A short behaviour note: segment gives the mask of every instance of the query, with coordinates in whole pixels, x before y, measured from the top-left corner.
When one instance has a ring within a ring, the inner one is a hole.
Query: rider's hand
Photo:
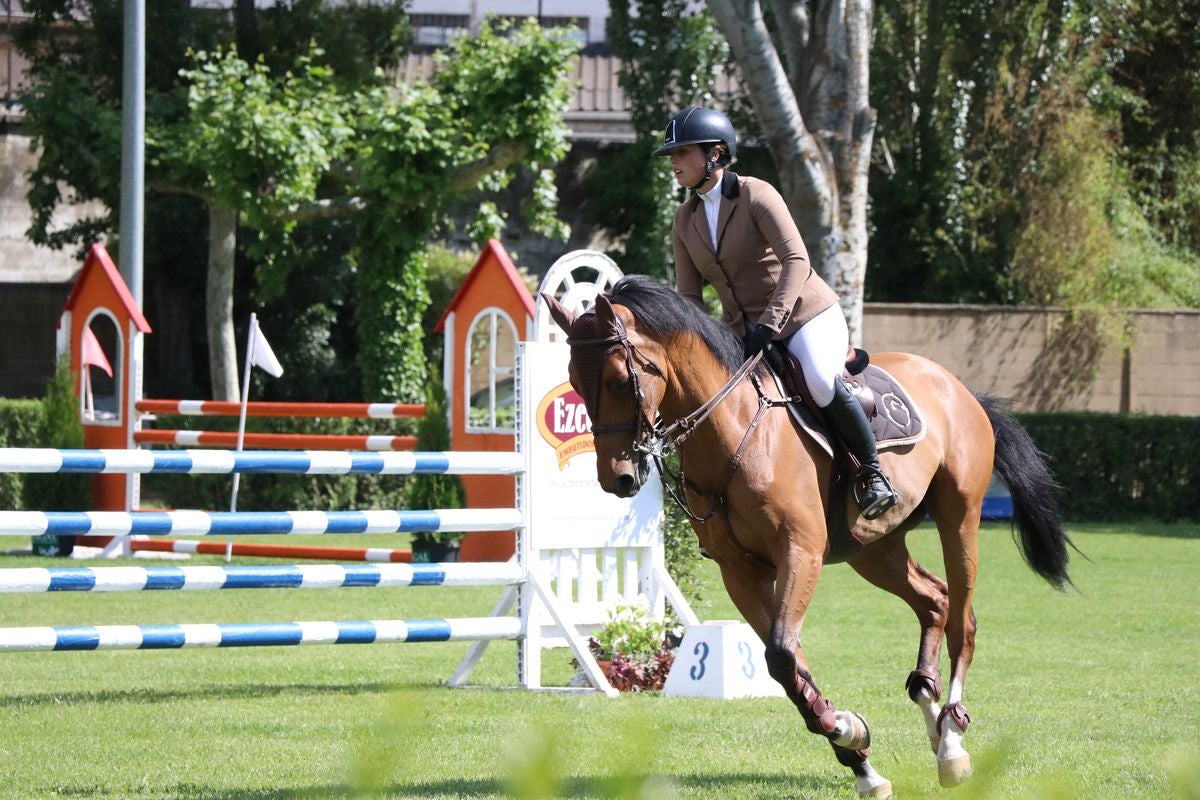
[[[774,335],[774,331],[763,325],[748,322],[746,335],[742,337],[744,356],[749,358],[763,351],[769,343]]]

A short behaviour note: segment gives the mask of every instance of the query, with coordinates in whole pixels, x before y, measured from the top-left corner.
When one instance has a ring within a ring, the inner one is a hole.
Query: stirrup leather
[[[876,519],[896,504],[899,496],[892,486],[889,479],[880,467],[872,464],[863,464],[853,483],[853,495],[863,517],[868,520]],[[871,488],[876,479],[882,484],[882,491]]]

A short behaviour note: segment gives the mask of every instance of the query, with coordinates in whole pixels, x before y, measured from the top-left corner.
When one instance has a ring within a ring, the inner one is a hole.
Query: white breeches
[[[823,408],[829,405],[834,397],[834,381],[840,377],[844,371],[849,341],[847,325],[840,305],[836,304],[816,315],[787,340],[787,348],[798,360],[801,365],[807,386],[818,406]]]

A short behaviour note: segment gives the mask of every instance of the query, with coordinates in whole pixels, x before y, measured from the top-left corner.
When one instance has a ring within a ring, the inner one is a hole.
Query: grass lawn
[[[695,700],[646,695],[602,696],[514,690],[514,644],[492,643],[473,679],[484,689],[450,690],[442,687],[467,647],[466,643],[170,651],[0,654],[0,798],[209,798],[436,797],[853,798],[853,781],[822,740],[806,732],[797,712],[785,700]],[[1200,525],[1073,526],[1069,531],[1085,555],[1071,562],[1077,591],[1057,594],[1025,567],[1004,525],[985,528],[977,593],[978,646],[965,697],[973,721],[966,739],[978,777],[952,794],[960,798],[1200,798]],[[898,798],[943,797],[919,716],[902,687],[916,658],[918,628],[903,603],[866,585],[844,565],[826,570],[805,628],[805,649],[821,689],[840,707],[862,712],[874,728],[873,765],[894,783]],[[499,587],[4,595],[0,600],[0,626],[309,620],[485,616],[500,591]],[[705,564],[702,619],[736,618],[711,565]],[[917,558],[940,572],[940,556],[932,529],[909,535]],[[571,672],[567,653],[548,653],[547,682],[565,683]],[[51,565],[49,560],[6,556],[0,567]],[[395,546],[387,537],[359,537],[345,544]],[[0,539],[0,548],[27,546],[28,540]]]

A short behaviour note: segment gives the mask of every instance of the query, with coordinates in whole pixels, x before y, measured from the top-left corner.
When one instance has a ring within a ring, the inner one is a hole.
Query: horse
[[[677,445],[679,461],[672,494],[686,511],[705,554],[715,560],[730,598],[764,644],[768,671],[800,713],[808,730],[828,739],[838,761],[853,772],[860,797],[891,797],[892,784],[869,764],[870,727],[859,713],[839,710],[820,691],[806,661],[799,634],[821,570],[830,553],[831,520],[842,520],[857,544],[845,560],[866,581],[905,600],[917,616],[921,630],[916,665],[904,683],[908,696],[919,707],[944,787],[956,786],[972,773],[971,759],[963,744],[970,719],[963,703],[965,679],[975,648],[976,619],[971,607],[978,562],[978,536],[983,500],[994,468],[1013,496],[1013,522],[1026,563],[1058,590],[1069,584],[1067,545],[1073,545],[1060,526],[1053,474],[1027,432],[994,397],[974,394],[946,369],[915,354],[879,353],[870,358],[900,381],[923,413],[927,434],[915,443],[879,455],[902,499],[878,519],[864,520],[848,492],[833,493],[835,463],[787,412],[771,411],[789,401],[761,363],[746,363],[738,338],[689,300],[646,276],[625,276],[578,317],[547,294],[542,296],[570,346],[569,378],[591,417],[599,486],[620,497],[633,496],[650,477],[649,464]],[[928,515],[936,523],[943,553],[945,580],[921,565],[909,554],[904,537]],[[950,682],[943,705],[939,661],[943,640],[948,642]]]

